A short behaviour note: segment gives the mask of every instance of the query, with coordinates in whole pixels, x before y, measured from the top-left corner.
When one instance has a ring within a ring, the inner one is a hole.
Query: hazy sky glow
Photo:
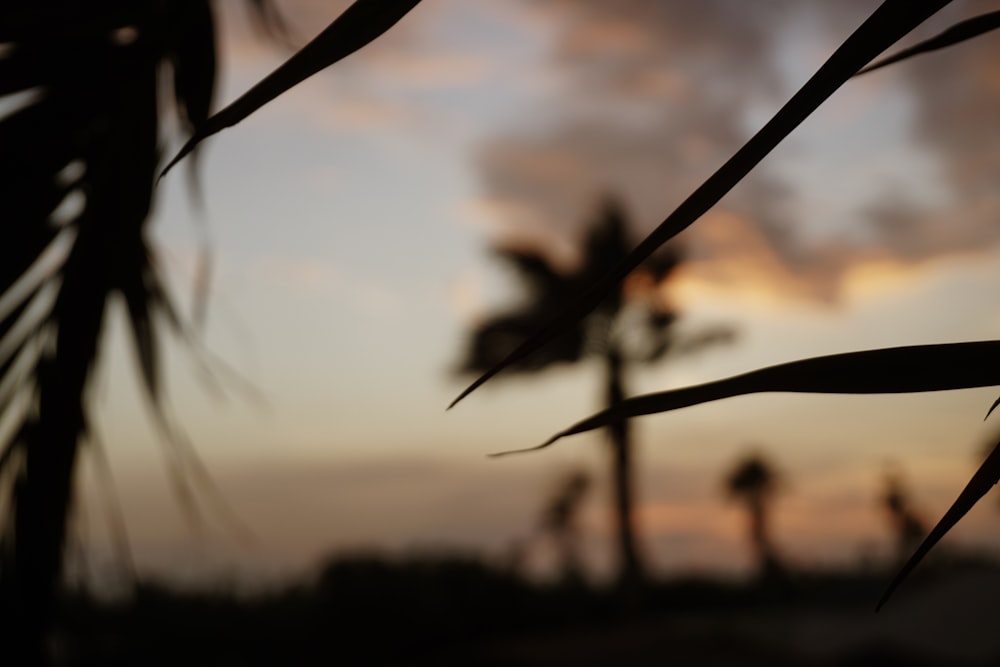
[[[148,425],[122,331],[114,329],[97,397],[101,438],[109,452],[139,569],[173,575],[218,570],[248,575],[297,573],[327,553],[359,548],[467,548],[498,556],[530,531],[552,483],[573,466],[584,466],[601,480],[584,516],[588,546],[598,568],[609,560],[604,451],[599,436],[581,436],[534,456],[487,461],[487,452],[531,445],[597,408],[599,378],[592,366],[561,369],[535,379],[501,377],[447,414],[443,409],[467,379],[453,376],[470,322],[517,296],[508,276],[486,251],[498,241],[543,243],[556,261],[573,263],[575,242],[600,195],[613,191],[623,198],[639,233],[656,224],[769,117],[878,2],[867,1],[428,0],[382,39],[208,142],[201,156],[204,211],[191,209],[180,169],[162,184],[156,229],[167,274],[187,309],[198,255],[207,238],[213,269],[204,346],[256,388],[223,379],[223,399],[205,383],[190,352],[170,350],[171,411],[213,473],[221,493],[256,535],[251,542],[234,541],[207,502],[205,536],[188,525],[170,486],[165,447]],[[671,295],[685,313],[685,326],[726,321],[742,330],[738,345],[636,372],[634,392],[693,383],[797,357],[872,347],[998,337],[995,288],[1000,279],[998,137],[990,128],[1000,109],[997,40],[989,38],[853,81],[683,238],[691,257]],[[649,560],[660,569],[745,568],[741,516],[719,490],[725,469],[752,444],[769,453],[788,479],[775,523],[778,541],[791,560],[838,563],[889,548],[877,499],[884,465],[894,460],[907,475],[921,510],[935,520],[964,484],[994,423],[981,421],[995,390],[899,397],[752,396],[639,421],[642,517]],[[232,99],[273,68],[285,54],[251,35],[234,3],[224,3],[223,99]],[[317,33],[348,3],[289,0],[278,3],[302,37]],[[105,517],[90,467],[85,473],[85,534],[96,553],[107,551]],[[956,540],[996,542],[996,503],[986,503],[956,530]],[[924,34],[998,3],[956,1]]]

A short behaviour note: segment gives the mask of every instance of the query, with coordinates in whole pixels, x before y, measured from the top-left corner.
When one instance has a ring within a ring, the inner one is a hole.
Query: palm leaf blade
[[[269,102],[311,76],[367,45],[389,29],[418,4],[421,0],[357,0],[314,39],[273,72],[228,106],[207,119],[162,171],[161,177],[205,139],[240,122]]]
[[[183,120],[193,127],[203,123],[209,116],[215,89],[216,62],[214,24],[211,8],[207,0],[199,0],[178,7],[179,16],[175,19],[178,25],[178,31],[183,37],[178,39],[170,56],[173,67],[174,98],[178,101]]]
[[[643,395],[628,399],[613,408],[597,413],[557,434],[535,449],[548,446],[564,437],[596,429],[627,418],[670,411],[741,395],[770,392],[845,394],[880,394],[928,392],[1000,385],[1000,367],[990,361],[1000,358],[1000,340],[888,348],[810,358],[769,367],[716,381],[675,390]]]
[[[955,501],[896,575],[887,587],[876,607],[876,612],[886,603],[893,593],[929,552],[972,508],[1000,479],[1000,442],[994,449],[973,476]]]
[[[966,20],[952,26],[946,30],[931,38],[878,61],[859,71],[855,76],[861,75],[910,58],[917,55],[945,48],[976,37],[987,32],[1000,28],[1000,9]]]

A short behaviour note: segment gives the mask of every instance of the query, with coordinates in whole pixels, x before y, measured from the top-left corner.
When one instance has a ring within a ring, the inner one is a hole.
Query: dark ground
[[[63,665],[686,665],[919,666],[946,665],[950,667],[1000,665],[1000,566],[967,558],[927,564],[878,615],[872,612],[891,571],[798,573],[779,583],[727,583],[705,579],[677,579],[650,584],[640,604],[625,606],[613,592],[577,584],[539,585],[467,558],[429,558],[401,560],[354,558],[332,562],[315,581],[274,593],[243,596],[228,592],[179,592],[151,584],[138,585],[130,601],[101,603],[81,592],[66,597],[53,650]]]

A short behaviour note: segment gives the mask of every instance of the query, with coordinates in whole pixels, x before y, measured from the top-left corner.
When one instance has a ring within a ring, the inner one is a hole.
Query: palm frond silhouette
[[[182,332],[182,324],[165,289],[148,235],[148,223],[161,156],[163,114],[175,112],[182,128],[191,133],[209,117],[215,83],[215,21],[210,0],[175,2],[104,0],[97,2],[8,2],[0,10],[0,41],[6,46],[0,57],[0,143],[4,148],[0,169],[0,205],[6,228],[0,255],[0,421],[9,426],[3,433],[0,476],[9,511],[3,526],[3,555],[0,575],[4,624],[12,639],[15,664],[44,664],[43,646],[61,566],[76,465],[90,426],[88,407],[90,378],[101,356],[102,333],[111,303],[120,302],[127,314],[138,367],[147,396],[156,407],[161,394],[160,345],[164,331]],[[273,10],[265,0],[251,3],[266,18]],[[165,97],[164,79],[172,85]]]

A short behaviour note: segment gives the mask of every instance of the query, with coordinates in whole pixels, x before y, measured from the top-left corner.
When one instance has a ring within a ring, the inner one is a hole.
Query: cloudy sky
[[[638,241],[768,119],[878,3],[872,0],[746,2],[742,0],[427,0],[380,40],[208,142],[202,155],[203,206],[191,206],[181,169],[163,183],[156,224],[164,265],[179,301],[191,311],[200,255],[210,252],[211,279],[202,351],[170,350],[171,412],[215,479],[216,491],[197,483],[203,522],[188,517],[171,481],[177,454],[148,424],[121,327],[113,330],[97,396],[101,442],[108,453],[136,560],[144,571],[178,575],[219,570],[249,577],[301,572],[327,554],[358,549],[471,548],[498,556],[530,532],[553,485],[570,470],[584,467],[598,482],[582,518],[589,552],[597,569],[609,562],[606,449],[599,436],[580,436],[539,454],[488,461],[487,452],[530,445],[599,407],[599,370],[593,361],[530,378],[501,377],[448,413],[443,409],[469,379],[455,376],[470,326],[517,300],[517,283],[487,252],[496,243],[536,244],[556,266],[571,268],[598,200],[611,192],[625,203]],[[687,260],[669,290],[686,330],[723,322],[741,331],[735,345],[634,371],[636,393],[697,382],[803,356],[881,346],[996,338],[1000,320],[992,307],[1000,268],[999,136],[990,128],[1000,109],[999,42],[988,38],[866,76],[845,87],[681,239]],[[901,397],[756,396],[638,421],[642,505],[639,517],[649,561],[659,570],[746,568],[741,516],[720,491],[725,469],[749,448],[765,451],[785,476],[774,524],[783,552],[800,563],[841,562],[890,549],[877,497],[889,463],[906,472],[919,510],[935,519],[958,493],[994,425],[982,421],[993,390]],[[255,36],[235,3],[222,3],[223,101],[232,99],[276,66],[288,52]],[[98,555],[110,549],[100,465],[85,469],[81,531]],[[321,30],[348,3],[288,0],[278,3],[301,40]],[[967,542],[985,543],[996,530],[996,503],[987,503],[955,532]],[[958,0],[920,30],[923,37],[999,3]],[[243,532],[218,507],[220,497],[247,527]]]

